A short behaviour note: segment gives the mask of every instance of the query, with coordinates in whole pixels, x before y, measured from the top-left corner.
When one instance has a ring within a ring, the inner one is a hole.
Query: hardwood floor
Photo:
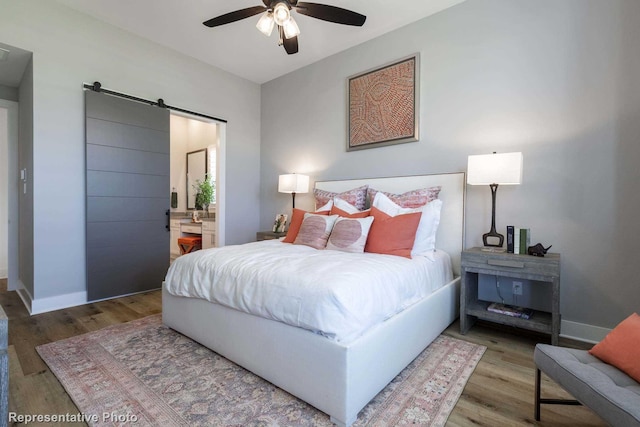
[[[78,413],[78,410],[55,377],[37,354],[35,347],[42,344],[97,330],[109,325],[126,322],[161,312],[161,293],[157,291],[85,305],[38,315],[30,316],[16,292],[6,292],[6,280],[0,280],[0,302],[9,319],[10,411],[20,414],[45,414]],[[534,378],[533,349],[539,337],[523,335],[521,330],[500,330],[481,324],[474,326],[467,335],[460,336],[458,321],[446,330],[444,334],[487,346],[487,350],[470,379],[448,421],[447,426],[516,426],[523,425],[554,426],[606,426],[604,422],[586,407],[543,405],[541,413],[542,421],[537,423],[533,418]],[[570,397],[561,388],[543,375],[543,397]],[[561,340],[561,345],[577,344]]]

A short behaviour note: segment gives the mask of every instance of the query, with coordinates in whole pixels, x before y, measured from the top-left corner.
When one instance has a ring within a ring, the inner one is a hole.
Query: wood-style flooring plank
[[[448,426],[479,426],[496,427],[525,426],[530,425],[555,427],[564,426],[568,427],[583,426],[601,427],[608,425],[589,409],[581,406],[551,405],[541,405],[541,422],[534,421],[534,386],[535,365],[533,361],[533,351],[537,342],[549,342],[547,337],[512,328],[495,327],[494,325],[476,324],[465,336],[459,333],[459,321],[455,321],[444,333],[447,335],[486,346],[487,350],[469,380],[447,423]],[[542,397],[572,398],[569,394],[543,374]],[[563,339],[561,345],[583,348],[591,346]]]
[[[534,336],[513,328],[501,329],[478,323],[465,335],[459,334],[459,322],[454,322],[444,333],[450,336],[486,346],[487,350],[468,382],[448,421],[446,426],[476,426],[499,427],[524,426],[562,427],[577,426],[599,427],[607,425],[588,408],[576,406],[542,405],[542,422],[533,420],[534,376],[533,350],[537,342],[549,342],[546,336]],[[100,329],[106,326],[125,322],[161,312],[161,291],[155,291],[86,305],[30,317],[15,292],[6,292],[0,280],[0,303],[5,309],[9,318],[10,368],[10,410],[20,413],[77,413],[78,410],[60,384],[35,351],[35,346]],[[568,394],[543,374],[542,388],[544,397],[569,398]],[[561,339],[561,345],[589,347],[585,345]]]

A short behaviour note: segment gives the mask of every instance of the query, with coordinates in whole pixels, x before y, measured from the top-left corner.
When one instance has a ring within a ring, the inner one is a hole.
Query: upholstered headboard
[[[363,185],[367,185],[378,190],[395,193],[402,193],[412,190],[429,187],[438,186],[443,187],[438,198],[443,201],[441,219],[436,240],[436,247],[450,254],[453,266],[454,274],[460,275],[460,259],[464,238],[465,173],[455,173],[379,178],[357,179],[329,181],[315,181],[315,188],[333,192],[343,192]]]

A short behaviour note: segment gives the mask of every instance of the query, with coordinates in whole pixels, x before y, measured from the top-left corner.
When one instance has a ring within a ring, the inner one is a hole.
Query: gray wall
[[[2,85],[0,85],[0,99],[3,99],[17,102],[18,100],[18,88]]]
[[[169,104],[227,119],[227,217],[226,229],[227,243],[245,242],[254,238],[259,222],[258,202],[260,154],[260,86],[148,41],[47,0],[0,0],[0,41],[33,52],[33,167],[31,197],[33,204],[33,246],[31,254],[22,254],[22,258],[33,263],[33,283],[32,296],[36,299],[65,295],[77,295],[85,290],[85,210],[83,82],[100,81],[104,87],[150,99],[162,98]]]
[[[317,180],[465,171],[468,154],[520,151],[524,154],[524,183],[519,186],[502,187],[498,190],[497,225],[503,231],[507,224],[531,228],[534,242],[553,244],[553,251],[562,253],[561,309],[563,320],[609,328],[634,311],[640,311],[640,285],[636,270],[640,257],[639,193],[640,123],[640,54],[640,2],[633,0],[469,0],[440,13],[272,81],[262,86],[261,229],[269,229],[277,213],[291,210],[291,196],[277,193],[277,174],[293,172],[307,173]],[[416,52],[421,54],[420,103],[421,138],[419,142],[346,153],[346,77]],[[481,245],[481,234],[489,230],[491,205],[489,188],[468,187],[465,247]],[[312,208],[312,195],[297,196],[297,207]]]

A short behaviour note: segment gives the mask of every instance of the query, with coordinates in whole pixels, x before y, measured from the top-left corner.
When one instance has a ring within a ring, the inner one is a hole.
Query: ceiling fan
[[[224,14],[208,20],[203,23],[206,27],[214,27],[230,23],[263,13],[256,26],[265,36],[270,36],[275,26],[277,25],[279,34],[279,45],[282,45],[288,54],[294,54],[298,52],[298,37],[300,30],[291,13],[292,9],[301,14],[325,21],[352,26],[362,26],[367,17],[352,11],[334,6],[315,3],[301,2],[294,0],[263,0],[264,6],[251,7]]]

